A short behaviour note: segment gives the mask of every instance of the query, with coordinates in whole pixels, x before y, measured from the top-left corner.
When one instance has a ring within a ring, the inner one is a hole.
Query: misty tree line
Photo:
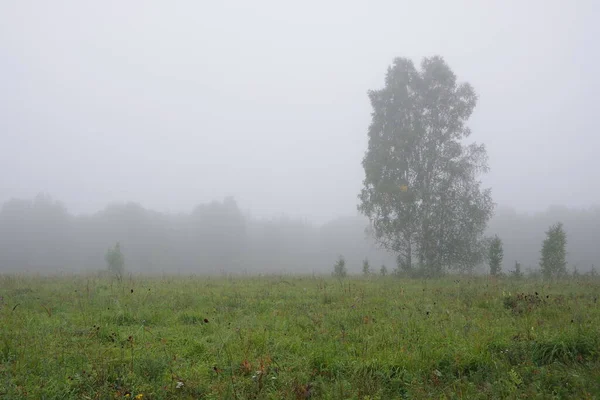
[[[600,249],[598,249],[598,243],[600,236],[600,207],[596,206],[585,209],[570,209],[565,207],[555,206],[544,212],[529,214],[521,214],[511,209],[505,208],[498,209],[488,225],[488,232],[499,236],[503,243],[504,254],[503,261],[504,271],[513,269],[516,262],[520,262],[524,272],[533,272],[538,270],[542,256],[541,252],[543,243],[547,236],[547,231],[558,222],[561,223],[567,237],[566,250],[567,272],[589,272],[597,267],[600,259]]]
[[[364,237],[365,221],[360,218],[339,219],[319,227],[304,222],[283,217],[269,220],[259,220],[243,215],[233,198],[197,206],[191,213],[165,214],[148,210],[135,203],[112,205],[92,215],[71,215],[63,204],[42,194],[31,200],[12,200],[5,203],[0,210],[0,271],[62,271],[100,270],[106,268],[105,253],[119,241],[125,260],[126,271],[157,273],[284,272],[307,273],[328,271],[338,254],[343,253],[349,261],[359,263],[365,256],[382,263],[392,261],[394,257],[379,250]]]
[[[148,210],[136,204],[111,205],[96,214],[75,216],[69,213],[63,204],[41,194],[32,200],[12,200],[4,203],[0,211],[0,272],[27,271],[52,272],[61,271],[106,270],[105,252],[119,241],[125,258],[126,271],[154,273],[218,273],[222,272],[329,273],[339,255],[343,255],[349,273],[361,273],[364,258],[368,259],[375,273],[384,265],[390,274],[396,267],[396,256],[379,249],[365,231],[369,220],[359,216],[336,219],[320,227],[288,218],[260,220],[244,215],[233,199],[201,205],[187,214],[165,214]],[[515,261],[520,262],[525,273],[539,269],[540,251],[548,227],[556,221],[563,221],[568,237],[567,258],[571,271],[575,266],[582,274],[600,259],[600,208],[577,210],[555,207],[545,212],[532,215],[519,214],[509,209],[499,209],[489,223],[487,234],[497,234],[502,239],[504,252],[502,269],[506,272],[513,269]],[[477,267],[487,274],[489,266],[482,264]]]

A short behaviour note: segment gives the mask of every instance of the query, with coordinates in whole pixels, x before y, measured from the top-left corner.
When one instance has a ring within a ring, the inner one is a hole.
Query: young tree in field
[[[372,274],[372,272],[368,259],[364,259],[366,260],[363,260],[363,264],[362,271],[364,276],[368,276]]]
[[[502,241],[497,235],[492,238],[489,246],[488,255],[490,270],[490,274],[495,277],[501,273],[503,256],[503,246]]]
[[[340,256],[334,266],[333,276],[340,278],[343,278],[347,276],[347,270],[345,264],[345,259],[341,256]]]
[[[512,271],[511,272],[512,276],[516,278],[521,278],[523,277],[523,273],[521,269],[521,264],[517,261],[515,261],[515,269]]]
[[[387,267],[383,264],[382,263],[380,270],[380,275],[382,276],[386,276],[388,271],[387,272]]]
[[[546,233],[546,238],[542,244],[540,265],[543,275],[548,278],[565,276],[567,273],[566,264],[566,247],[567,241],[565,232],[562,223],[559,222],[551,226]]]
[[[124,257],[121,251],[120,247],[120,243],[117,242],[113,249],[108,249],[105,255],[105,260],[107,264],[108,270],[121,282],[124,272]]]
[[[493,210],[490,189],[482,189],[478,175],[488,170],[485,146],[473,143],[466,146],[463,141],[472,133],[466,124],[477,102],[477,97],[472,87],[467,83],[458,84],[453,72],[440,56],[422,60],[420,72],[407,58],[397,58],[387,72],[383,89],[370,91],[369,96],[373,112],[368,134],[368,147],[362,163],[365,173],[364,185],[359,197],[359,210],[370,219],[376,241],[385,248],[396,253],[404,270],[408,270],[414,265],[420,266],[429,275],[438,275],[446,267],[457,269],[472,269],[484,256],[482,241],[484,230]]]

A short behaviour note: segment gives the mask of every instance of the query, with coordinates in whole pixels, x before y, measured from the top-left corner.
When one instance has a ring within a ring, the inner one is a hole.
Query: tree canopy
[[[368,147],[362,163],[365,171],[364,186],[360,194],[359,210],[370,219],[376,241],[385,248],[398,254],[398,265],[404,269],[411,269],[415,264],[432,274],[440,274],[445,268],[470,269],[480,262],[483,255],[482,237],[494,209],[490,189],[482,189],[478,176],[488,170],[485,146],[474,143],[466,145],[463,141],[472,133],[466,124],[477,102],[475,91],[468,83],[459,84],[454,73],[440,56],[423,59],[420,72],[407,58],[397,58],[388,69],[383,89],[368,92],[372,108],[372,120],[368,132]]]

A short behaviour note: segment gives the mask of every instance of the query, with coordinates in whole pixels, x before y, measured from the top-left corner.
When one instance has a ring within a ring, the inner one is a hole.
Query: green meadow
[[[5,399],[362,399],[588,399],[600,398],[600,280],[588,277],[559,281],[459,276],[430,280],[373,277],[337,279],[331,277],[293,276],[233,277],[169,276],[159,277],[133,276],[118,282],[105,277],[80,275],[47,277],[0,275],[0,398]]]

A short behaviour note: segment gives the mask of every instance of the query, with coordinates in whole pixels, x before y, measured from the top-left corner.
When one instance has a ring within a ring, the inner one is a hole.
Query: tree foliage
[[[491,239],[488,252],[488,256],[490,269],[490,275],[496,276],[500,274],[502,269],[502,263],[504,254],[503,249],[503,244],[501,239],[496,235]]]
[[[488,170],[485,146],[476,144],[465,145],[462,141],[472,133],[466,124],[476,104],[477,96],[469,83],[458,84],[455,75],[441,57],[424,58],[419,72],[410,60],[398,57],[387,71],[384,88],[370,91],[369,96],[373,111],[371,124],[368,131],[369,143],[362,163],[365,173],[364,186],[359,196],[360,200],[359,210],[370,219],[376,241],[385,248],[398,254],[402,269],[410,269],[415,263],[433,275],[441,273],[445,267],[457,269],[472,268],[482,260],[482,238],[487,222],[492,215],[493,207],[490,189],[482,189],[477,175]]]
[[[559,222],[551,226],[546,232],[546,238],[542,244],[540,265],[543,275],[548,278],[562,277],[567,275],[566,260],[566,246],[567,242],[566,233],[563,228],[563,224]]]

